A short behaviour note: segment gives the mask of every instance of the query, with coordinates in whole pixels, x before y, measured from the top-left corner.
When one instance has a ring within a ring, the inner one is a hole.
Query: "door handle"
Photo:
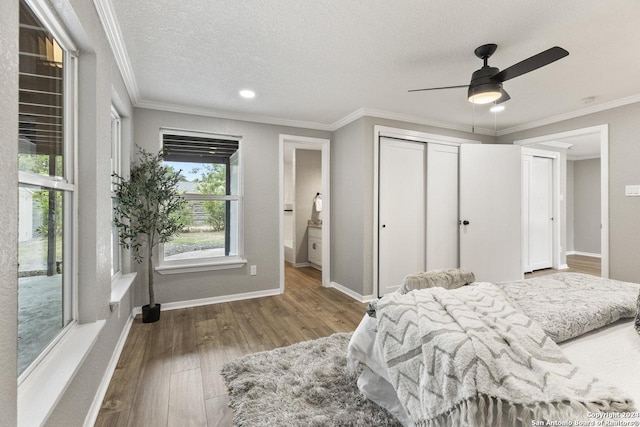
[[[465,226],[470,224],[471,223],[467,220],[463,220],[462,223],[462,225],[466,225]]]
[[[312,243],[312,247],[315,251],[316,249],[316,243]]]
[[[386,224],[384,224],[383,223],[382,228],[386,228]]]

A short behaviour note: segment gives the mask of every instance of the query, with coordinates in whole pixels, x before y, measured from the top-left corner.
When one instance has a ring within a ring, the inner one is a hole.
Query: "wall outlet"
[[[625,196],[630,197],[628,196],[635,197],[640,197],[640,185],[626,185],[625,188]]]
[[[250,275],[252,276],[256,276],[257,274],[257,266],[255,265],[251,265],[250,268]]]

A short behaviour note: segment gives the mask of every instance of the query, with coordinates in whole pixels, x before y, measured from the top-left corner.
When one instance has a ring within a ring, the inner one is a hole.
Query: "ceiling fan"
[[[475,104],[501,103],[510,99],[509,95],[503,88],[502,83],[506,81],[530,72],[561,59],[570,53],[564,49],[556,46],[528,58],[501,71],[497,68],[488,66],[488,59],[497,49],[497,44],[485,44],[475,49],[474,53],[479,58],[483,60],[483,67],[475,71],[472,75],[471,82],[467,85],[463,85],[439,87],[409,90],[409,92],[459,88],[468,88],[468,101]]]

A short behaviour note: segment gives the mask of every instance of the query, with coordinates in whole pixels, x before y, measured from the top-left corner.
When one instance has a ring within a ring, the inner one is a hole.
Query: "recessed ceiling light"
[[[244,89],[239,91],[240,96],[241,96],[248,99],[254,98],[256,95],[254,91],[248,89]]]
[[[491,107],[490,110],[493,113],[497,113],[503,111],[505,108],[505,106],[501,105],[495,105]]]

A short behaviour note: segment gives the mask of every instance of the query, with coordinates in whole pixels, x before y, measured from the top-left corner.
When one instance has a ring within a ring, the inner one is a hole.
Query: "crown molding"
[[[136,80],[117,19],[110,0],[94,0],[94,4],[114,55],[116,62],[121,74],[128,93],[131,100],[134,105],[141,100]]]
[[[567,113],[554,116],[501,130],[497,132],[497,136],[501,136],[521,131],[535,128],[587,115],[615,108],[635,103],[640,102],[640,94],[636,94],[628,97],[618,99]]]
[[[152,101],[141,100],[133,104],[137,108],[142,108],[163,111],[204,116],[208,117],[233,120],[244,121],[282,126],[302,128],[327,131],[332,131],[332,125],[313,122],[300,121],[266,116],[237,113],[224,112],[202,107],[187,106],[183,105]]]
[[[336,130],[362,117],[373,117],[425,125],[434,127],[484,135],[495,136],[496,134],[493,130],[484,128],[475,127],[472,133],[472,126],[461,125],[445,122],[441,122],[427,119],[421,116],[410,115],[391,112],[363,107],[337,121],[331,125],[332,130]]]

